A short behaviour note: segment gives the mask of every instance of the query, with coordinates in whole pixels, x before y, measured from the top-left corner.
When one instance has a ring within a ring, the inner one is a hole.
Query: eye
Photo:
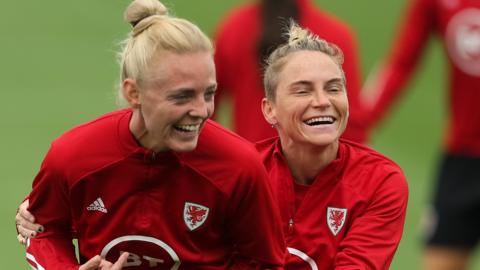
[[[334,84],[336,85],[332,85],[327,88],[327,91],[333,93],[335,93],[343,91],[343,89],[342,85],[338,85]]]
[[[177,104],[184,104],[188,102],[192,97],[192,96],[190,93],[186,92],[179,92],[181,93],[177,93],[170,96],[167,98]]]
[[[336,92],[340,91],[340,88],[336,87],[333,87],[329,88],[329,91],[332,92]]]
[[[206,102],[207,101],[212,101],[214,98],[215,94],[215,90],[207,90],[205,94],[204,94]]]
[[[300,87],[293,89],[293,93],[296,95],[302,96],[307,94],[309,93],[309,89],[308,89],[304,87]]]
[[[173,98],[177,99],[182,100],[184,99],[188,99],[190,97],[186,94],[180,94],[182,95],[178,95]]]

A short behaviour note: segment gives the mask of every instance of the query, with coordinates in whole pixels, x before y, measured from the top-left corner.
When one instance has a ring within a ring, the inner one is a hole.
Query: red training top
[[[289,254],[284,268],[289,270],[320,269],[369,269],[373,270],[388,269],[401,238],[404,224],[408,197],[408,189],[406,180],[400,168],[392,161],[372,150],[355,143],[341,140],[337,158],[319,173],[311,186],[303,186],[295,183],[281,150],[279,138],[272,138],[256,144],[269,174],[274,194],[281,213],[283,227]]]
[[[157,154],[138,145],[128,128],[132,110],[121,110],[103,116],[73,129],[54,141],[33,184],[29,209],[36,218],[36,222],[45,225],[45,232],[30,240],[27,250],[27,260],[36,269],[61,270],[78,269],[72,242],[71,228],[75,229],[78,238],[81,264],[98,253],[113,263],[123,251],[129,252],[128,269],[276,269],[282,267],[285,248],[277,209],[274,205],[265,170],[254,147],[244,140],[211,121],[207,121],[201,132],[197,148],[193,152],[185,153],[166,152]]]

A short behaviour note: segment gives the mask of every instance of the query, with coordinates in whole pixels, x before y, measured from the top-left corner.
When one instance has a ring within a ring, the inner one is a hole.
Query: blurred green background
[[[0,5],[0,87],[3,96],[1,104],[0,179],[5,185],[0,194],[0,269],[30,269],[25,261],[23,247],[16,242],[14,220],[16,206],[29,191],[32,180],[51,141],[65,130],[115,108],[115,91],[118,75],[115,53],[120,42],[129,30],[129,26],[122,21],[122,14],[129,0],[100,0],[66,1],[52,0],[48,1],[3,1]],[[443,124],[446,120],[445,83],[445,65],[441,45],[432,41],[424,58],[407,92],[380,127],[373,132],[372,146],[399,163],[404,170],[410,184],[410,199],[404,236],[393,263],[391,269],[420,269],[421,242],[419,230],[420,217],[431,193],[437,160],[443,136]],[[346,20],[357,33],[364,77],[384,55],[388,48],[406,1],[397,0],[337,1],[316,0],[316,4]],[[217,24],[227,10],[239,4],[243,0],[167,0],[166,4],[178,16],[188,18],[212,35]],[[480,269],[478,251],[471,269]]]

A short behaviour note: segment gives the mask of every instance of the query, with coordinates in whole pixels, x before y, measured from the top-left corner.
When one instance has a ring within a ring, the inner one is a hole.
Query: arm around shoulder
[[[70,206],[68,198],[68,189],[66,181],[56,161],[58,158],[52,147],[42,163],[41,168],[34,181],[32,187],[32,191],[29,197],[30,204],[29,210],[35,217],[36,221],[44,226],[46,231],[27,241],[27,261],[36,269],[78,269],[79,265],[76,259],[74,247],[72,243],[72,226],[70,210]]]

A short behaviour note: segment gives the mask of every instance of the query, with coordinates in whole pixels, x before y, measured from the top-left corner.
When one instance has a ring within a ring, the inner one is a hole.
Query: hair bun
[[[157,0],[134,0],[126,9],[124,16],[124,20],[132,25],[133,27],[141,21],[146,18],[155,15],[168,15],[168,11],[166,7],[162,3]]]
[[[288,34],[288,45],[293,45],[301,40],[303,40],[309,37],[309,32],[305,29],[301,28],[299,25],[292,21],[291,24]]]

